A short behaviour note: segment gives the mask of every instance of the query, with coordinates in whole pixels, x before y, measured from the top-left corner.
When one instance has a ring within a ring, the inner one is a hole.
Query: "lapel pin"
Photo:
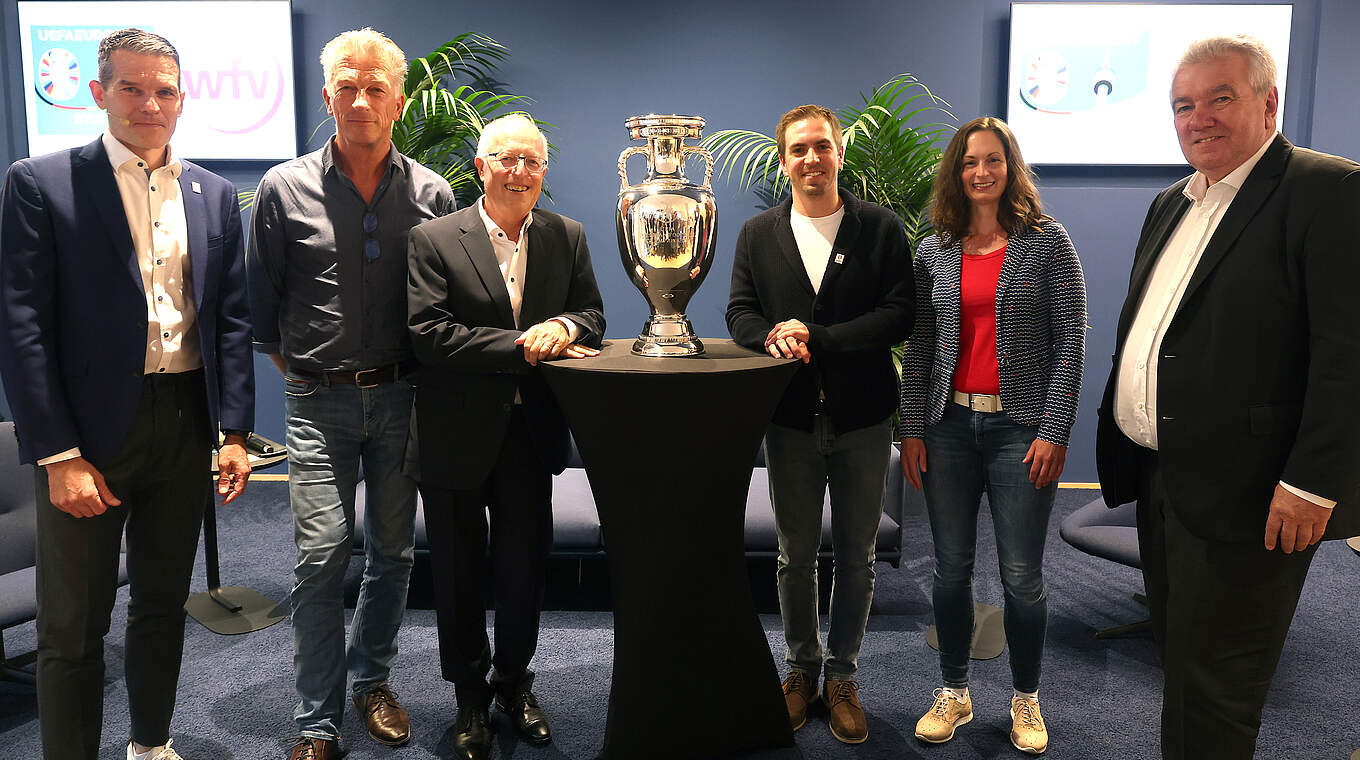
[[[202,192],[200,183],[196,181],[191,181],[191,188],[194,193],[201,194]]]
[[[838,253],[835,257],[835,263],[839,265],[839,264],[843,264],[845,257],[843,253]]]

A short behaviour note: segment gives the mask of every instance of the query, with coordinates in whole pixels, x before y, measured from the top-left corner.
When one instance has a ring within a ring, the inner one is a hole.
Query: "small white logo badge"
[[[845,256],[839,253],[835,257],[835,264],[843,264]]]
[[[201,194],[202,192],[201,186],[199,182],[195,181],[191,181],[191,188],[194,193]]]

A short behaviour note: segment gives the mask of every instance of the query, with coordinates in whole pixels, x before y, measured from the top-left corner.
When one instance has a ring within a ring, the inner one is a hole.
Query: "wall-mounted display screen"
[[[287,0],[110,2],[18,2],[29,155],[37,155],[88,143],[107,127],[107,115],[95,105],[88,82],[97,78],[97,51],[100,40],[111,31],[131,26],[146,29],[166,38],[179,50],[184,108],[172,141],[178,155],[193,159],[287,159],[296,156],[297,149],[290,4]]]
[[[1276,60],[1282,125],[1292,12],[1291,5],[1175,5],[1120,3],[1012,3],[1007,118],[1021,145],[1027,161],[1038,164],[1172,165],[1185,163],[1174,132],[1169,93],[1175,65],[1190,42],[1203,37],[1240,33],[1255,35],[1268,46]]]

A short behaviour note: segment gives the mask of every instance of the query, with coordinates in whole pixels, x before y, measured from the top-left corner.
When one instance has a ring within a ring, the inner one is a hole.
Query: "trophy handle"
[[[706,161],[706,169],[704,181],[702,187],[706,190],[711,190],[711,180],[714,169],[714,159],[709,151],[701,147],[685,145],[682,149],[682,157],[685,158],[692,154],[701,156]]]
[[[618,168],[621,184],[621,192],[627,190],[631,187],[627,178],[627,173],[626,165],[627,159],[633,155],[640,154],[647,154],[649,149],[645,146],[632,146],[625,149],[620,155],[618,164]]]

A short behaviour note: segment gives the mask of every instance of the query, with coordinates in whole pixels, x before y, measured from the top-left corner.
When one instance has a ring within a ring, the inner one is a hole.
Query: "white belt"
[[[974,411],[991,413],[1000,412],[1003,408],[1000,395],[990,394],[971,394],[958,391],[953,391],[952,399],[954,403],[967,407]]]

